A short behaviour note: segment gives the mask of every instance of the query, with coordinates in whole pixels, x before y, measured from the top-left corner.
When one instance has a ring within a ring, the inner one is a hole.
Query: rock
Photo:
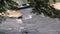
[[[56,9],[60,10],[60,2],[59,2],[52,4],[52,6]]]
[[[7,10],[7,12],[6,12],[8,17],[17,17],[17,18],[22,16],[22,13],[15,10]]]

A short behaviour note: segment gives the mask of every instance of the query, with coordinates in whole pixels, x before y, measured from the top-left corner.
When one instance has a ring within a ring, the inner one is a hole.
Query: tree
[[[0,0],[0,13],[4,12],[5,14],[6,10],[17,10],[16,4],[17,6],[18,4],[17,3],[11,0]],[[4,18],[5,20],[4,16],[1,16],[0,14],[0,23]]]
[[[55,9],[54,7],[49,4],[49,0],[29,0],[30,4],[31,5],[33,9],[31,10],[33,10],[32,13],[39,14],[43,13],[44,15],[52,18],[60,18],[60,10]],[[55,0],[52,1],[57,2]]]
[[[3,12],[9,9],[16,9],[17,7],[16,8],[17,3],[11,0],[0,0],[0,12]]]

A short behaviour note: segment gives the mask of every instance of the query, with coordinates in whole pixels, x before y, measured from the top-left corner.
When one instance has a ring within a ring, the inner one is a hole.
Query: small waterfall
[[[23,23],[22,19],[16,19],[17,23],[22,24]]]
[[[19,28],[18,26],[19,32],[23,29],[24,29],[24,24],[22,20],[23,19],[16,19],[17,22],[19,26]]]
[[[16,20],[18,24],[19,25],[17,29],[19,30],[20,33],[23,29],[24,31],[24,24],[22,20],[23,19],[24,20],[31,19],[33,15],[24,15],[22,19],[16,19]]]

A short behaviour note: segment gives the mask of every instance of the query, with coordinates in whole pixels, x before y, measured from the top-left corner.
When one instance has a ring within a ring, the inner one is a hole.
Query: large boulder
[[[56,9],[60,10],[60,2],[55,2],[57,3],[51,4],[55,9]]]
[[[15,10],[7,10],[6,15],[8,17],[21,17],[22,15],[22,13]]]

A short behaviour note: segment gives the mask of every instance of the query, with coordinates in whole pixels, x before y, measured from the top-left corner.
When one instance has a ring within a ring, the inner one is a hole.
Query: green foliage
[[[49,4],[49,0],[30,0],[30,4],[33,8],[32,11],[33,9],[32,13],[39,14],[43,13],[45,16],[48,16],[52,18],[60,18],[59,14],[60,16],[60,10],[55,9],[54,7]]]
[[[16,9],[17,8],[16,5],[17,3],[11,0],[0,0],[0,13],[5,11],[9,9]]]
[[[9,9],[12,10],[17,10],[17,6],[16,8],[17,3],[12,0],[0,0],[0,13],[5,12],[7,12],[5,11]],[[6,19],[5,17],[0,15],[0,23]]]

